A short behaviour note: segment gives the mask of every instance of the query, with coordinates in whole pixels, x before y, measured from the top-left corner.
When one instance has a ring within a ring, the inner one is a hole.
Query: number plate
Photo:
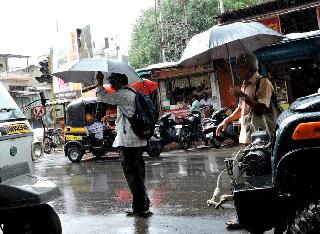
[[[21,133],[27,133],[31,132],[31,131],[25,123],[20,123],[22,124],[17,124],[5,125],[4,127],[8,135],[18,134]]]
[[[67,141],[74,140],[82,140],[82,137],[80,136],[67,135],[66,138]]]
[[[180,129],[182,128],[182,125],[176,125],[175,128]]]

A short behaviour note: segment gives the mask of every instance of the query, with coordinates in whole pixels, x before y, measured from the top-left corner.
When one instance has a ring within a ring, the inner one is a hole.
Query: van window
[[[0,122],[2,122],[18,120],[26,119],[24,115],[18,106],[4,86],[3,86],[1,82],[0,83]]]

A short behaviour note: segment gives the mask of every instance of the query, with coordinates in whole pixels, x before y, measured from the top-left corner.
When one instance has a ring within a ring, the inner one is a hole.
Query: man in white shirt
[[[128,185],[133,196],[132,209],[125,211],[129,214],[133,214],[142,215],[150,213],[149,208],[150,203],[145,186],[145,164],[142,156],[143,152],[143,147],[147,145],[147,141],[138,137],[132,130],[129,119],[125,116],[132,117],[135,111],[135,98],[136,94],[132,91],[127,89],[128,85],[128,79],[126,75],[117,73],[112,73],[108,79],[110,84],[116,91],[115,93],[106,93],[106,92],[103,86],[103,81],[104,75],[100,72],[98,72],[97,77],[98,85],[96,94],[98,99],[99,100],[112,105],[117,105],[117,113],[116,126],[117,134],[112,147],[119,147],[119,159]]]
[[[203,97],[200,102],[201,106],[205,107],[204,108],[204,117],[206,118],[210,117],[210,110],[211,110],[213,105],[212,100],[208,95],[207,92],[204,92],[203,95]]]

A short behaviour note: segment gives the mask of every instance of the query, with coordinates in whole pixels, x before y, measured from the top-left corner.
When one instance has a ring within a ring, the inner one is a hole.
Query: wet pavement
[[[232,203],[226,205],[225,209],[216,210],[212,207],[207,206],[206,201],[211,198],[219,172],[224,168],[224,158],[230,157],[233,152],[238,150],[240,146],[229,146],[218,149],[204,147],[187,151],[177,150],[162,153],[159,158],[144,157],[146,164],[146,185],[151,202],[153,215],[147,218],[125,216],[124,210],[130,207],[131,195],[126,184],[118,159],[117,154],[111,153],[108,157],[98,160],[89,157],[77,164],[69,162],[62,152],[46,155],[35,163],[35,174],[46,178],[56,183],[60,188],[62,196],[58,199],[50,203],[58,214],[61,220],[64,233],[71,234],[94,233],[98,234],[107,233],[137,233],[141,234],[166,233],[248,233],[244,231],[238,231],[228,232],[225,228],[225,222],[236,215]],[[228,178],[224,177],[223,181],[228,185]],[[225,192],[231,191],[227,186]]]

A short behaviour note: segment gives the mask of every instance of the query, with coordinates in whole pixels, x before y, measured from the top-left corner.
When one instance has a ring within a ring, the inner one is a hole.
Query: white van
[[[60,189],[54,184],[46,179],[32,175],[32,162],[33,144],[34,139],[32,130],[30,125],[22,112],[0,81],[0,223],[4,234],[11,233],[52,233],[56,234],[61,233],[61,224],[58,216],[51,206],[46,203],[60,196]]]

